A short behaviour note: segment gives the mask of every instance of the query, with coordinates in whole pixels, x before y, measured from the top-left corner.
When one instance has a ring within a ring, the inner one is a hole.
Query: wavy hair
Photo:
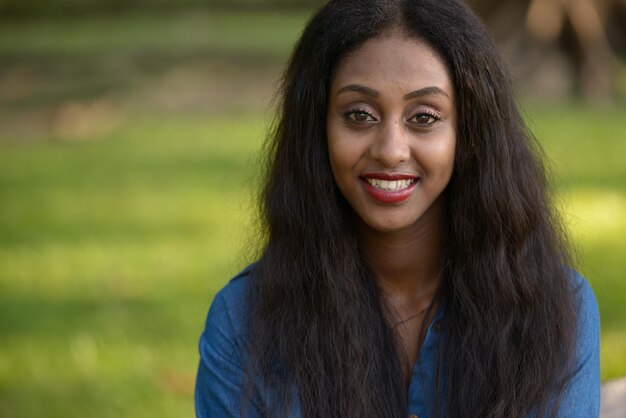
[[[407,412],[407,391],[396,349],[396,336],[385,321],[383,304],[373,276],[360,254],[352,211],[336,186],[330,170],[326,136],[326,114],[330,82],[339,60],[364,42],[398,25],[410,35],[427,42],[446,64],[454,85],[457,110],[457,143],[453,174],[447,189],[447,217],[445,267],[440,292],[445,301],[437,368],[439,385],[436,415],[450,417],[521,417],[534,410],[541,416],[553,416],[573,365],[576,320],[568,269],[568,250],[548,200],[545,174],[538,149],[520,117],[504,66],[488,31],[467,6],[456,0],[335,0],[328,3],[310,20],[291,57],[281,85],[279,114],[267,147],[268,164],[261,205],[265,245],[251,285],[249,389],[259,378],[272,392],[274,410],[264,412],[270,416],[284,416],[296,396],[304,417],[404,417]]]

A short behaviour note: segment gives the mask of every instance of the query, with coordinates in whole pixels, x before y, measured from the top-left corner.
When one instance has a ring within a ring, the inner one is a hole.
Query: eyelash
[[[434,120],[425,124],[420,124],[420,126],[430,126],[436,123],[441,120],[441,116],[435,112],[426,110],[427,111],[421,111],[412,116],[409,120],[413,119],[419,116],[423,116],[425,115]]]
[[[356,120],[353,116],[357,114],[364,114],[373,119],[376,120],[368,111],[362,108],[354,108],[345,112],[343,116],[350,120],[349,121],[358,123],[361,122],[371,122],[369,121],[360,121]]]
[[[367,110],[360,108],[354,108],[345,112],[344,116],[352,122],[359,123],[367,123],[372,121],[360,121],[356,120],[353,116],[357,114],[363,114],[376,121],[376,118],[371,115]],[[415,114],[409,118],[409,121],[417,117],[425,115],[434,120],[425,124],[420,124],[416,122],[420,127],[430,126],[441,120],[441,116],[435,112],[426,110],[425,111],[421,111]]]

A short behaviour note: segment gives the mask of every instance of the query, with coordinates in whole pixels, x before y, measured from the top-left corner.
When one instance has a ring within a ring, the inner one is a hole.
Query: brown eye
[[[364,111],[359,110],[355,110],[347,113],[346,116],[350,119],[356,122],[371,122],[375,121],[375,118],[374,118],[368,113]]]
[[[411,118],[410,120],[415,123],[422,126],[429,126],[433,124],[439,120],[439,118],[432,115],[428,113],[419,113]]]

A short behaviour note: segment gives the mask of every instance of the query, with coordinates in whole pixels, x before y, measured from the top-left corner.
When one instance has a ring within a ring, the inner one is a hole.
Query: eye
[[[362,123],[369,122],[374,122],[377,120],[370,114],[364,110],[357,109],[353,109],[346,112],[345,115],[349,120]]]
[[[420,112],[411,117],[408,121],[418,125],[422,127],[427,127],[432,125],[441,119],[440,116],[433,113],[425,112]]]

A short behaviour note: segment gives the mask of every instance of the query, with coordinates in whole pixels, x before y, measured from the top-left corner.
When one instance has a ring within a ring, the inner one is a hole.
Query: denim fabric
[[[196,417],[201,418],[224,418],[241,416],[246,346],[247,338],[245,328],[247,311],[245,304],[246,289],[253,266],[249,266],[230,281],[228,285],[217,294],[209,310],[205,329],[200,338],[200,361],[196,383],[195,397]],[[575,273],[574,277],[579,306],[580,319],[577,345],[578,363],[575,375],[561,401],[558,418],[593,418],[599,416],[600,398],[599,367],[599,315],[596,299],[589,285],[579,274]],[[414,414],[421,418],[432,418],[434,413],[435,367],[437,347],[439,343],[438,321],[444,313],[443,306],[437,313],[427,332],[418,361],[415,365],[412,379],[408,389],[409,415]],[[247,405],[247,416],[251,418],[264,416],[261,412],[272,397],[271,389],[258,386],[256,392]],[[291,417],[300,417],[297,400],[292,409]]]

